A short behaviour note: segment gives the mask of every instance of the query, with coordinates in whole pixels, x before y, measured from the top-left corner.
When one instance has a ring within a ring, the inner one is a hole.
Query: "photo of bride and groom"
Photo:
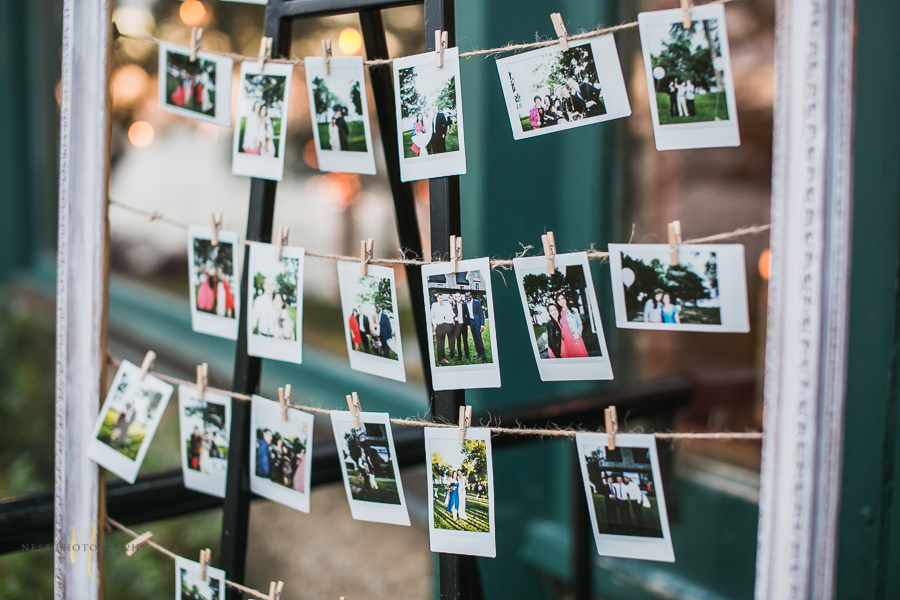
[[[255,61],[243,61],[241,66],[238,100],[232,150],[232,171],[234,175],[260,178],[279,181],[283,178],[285,138],[288,116],[290,87],[294,66],[285,64],[267,63],[261,73]]]
[[[360,80],[351,78],[343,80],[333,76],[327,84],[323,77],[315,77],[312,81],[313,86],[312,93],[315,112],[315,124],[318,131],[319,150],[362,152],[367,150],[364,114]]]
[[[297,277],[300,261],[296,258],[284,258],[269,266],[274,268],[264,269],[257,264],[256,272],[252,274],[253,295],[251,301],[251,310],[248,318],[250,330],[254,335],[281,340],[295,341],[297,337],[297,304],[298,300]]]
[[[459,151],[459,144],[457,127],[456,76],[450,71],[437,68],[432,64],[406,68],[399,70],[401,118],[400,127],[403,134],[403,158],[413,158]]]
[[[229,447],[230,419],[230,399],[207,391],[202,398],[198,397],[197,388],[189,385],[179,385],[179,427],[181,435],[181,449],[183,474],[186,487],[224,498]]]
[[[490,503],[489,496],[492,491],[488,485],[486,465],[486,443],[481,440],[466,440],[462,446],[455,440],[432,440],[431,445],[431,461],[433,520],[435,529],[480,532],[490,532]]]

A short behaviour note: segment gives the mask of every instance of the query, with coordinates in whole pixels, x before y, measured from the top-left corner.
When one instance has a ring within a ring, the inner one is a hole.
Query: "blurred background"
[[[460,76],[467,136],[468,174],[460,178],[466,256],[511,257],[523,244],[540,246],[540,233],[553,229],[561,252],[629,241],[662,242],[668,221],[680,218],[686,239],[769,222],[775,0],[729,3],[726,11],[742,143],[739,148],[656,152],[637,30],[615,34],[633,113],[630,118],[516,142],[512,139],[494,60],[463,60]],[[52,490],[56,223],[61,16],[61,0],[0,3],[0,81],[0,116],[5,140],[0,146],[0,251],[0,499]],[[616,379],[608,383],[540,383],[513,278],[493,275],[503,388],[466,393],[476,410],[498,409],[531,400],[552,401],[596,389],[680,376],[692,390],[691,402],[660,422],[624,418],[623,429],[662,426],[684,431],[759,430],[768,263],[765,234],[745,239],[752,333],[718,334],[627,331],[614,328],[607,264],[592,264]],[[673,485],[666,487],[677,562],[671,565],[593,557],[594,591],[598,598],[752,598],[755,559],[760,445],[752,442],[660,442]],[[262,590],[272,579],[286,581],[286,598],[435,598],[435,558],[428,549],[424,468],[402,472],[414,526],[407,528],[351,521],[341,484],[315,488],[310,516],[259,499],[252,505],[247,584]],[[111,199],[185,222],[206,225],[212,211],[223,211],[225,228],[244,233],[250,180],[230,175],[232,130],[165,113],[158,109],[157,47],[124,38],[115,45],[110,92],[113,102]],[[139,362],[150,347],[158,353],[157,369],[189,379],[195,364],[209,362],[213,386],[230,387],[234,343],[190,332],[185,231],[111,206],[111,253],[109,348],[115,355]],[[487,598],[565,598],[571,596],[571,530],[575,453],[571,440],[524,444],[495,453],[498,558],[479,560]],[[291,93],[284,180],[278,185],[275,225],[291,227],[291,243],[316,250],[354,254],[360,238],[374,238],[378,256],[397,255],[397,232],[377,124],[372,122],[379,173],[376,177],[318,172],[304,74],[297,68]],[[393,416],[424,414],[428,407],[403,270],[397,272],[408,384],[353,373],[348,367],[334,263],[311,258],[306,262],[303,366],[264,360],[262,393],[271,397],[278,386],[291,383],[298,401],[340,409],[346,390],[357,389],[369,410],[390,411]],[[674,0],[561,0],[551,5],[539,0],[456,0],[457,44],[463,51],[554,35],[548,12],[559,10],[571,33],[636,19],[637,12],[676,7]],[[188,45],[191,26],[204,27],[203,48],[257,55],[265,7],[217,0],[117,0],[113,17],[120,31]],[[145,550],[130,558],[112,551],[105,562],[108,598],[158,598],[171,593],[174,566],[167,557]],[[0,598],[50,598],[52,591],[52,552],[45,550],[0,555]],[[361,27],[355,14],[294,22],[292,55],[319,55],[321,38],[332,38],[335,56],[362,55]],[[211,512],[145,525],[161,544],[189,558],[209,546],[216,565],[221,512]],[[422,6],[384,10],[391,57],[424,52]],[[177,417],[170,407],[147,456],[142,473],[178,468]],[[428,247],[428,182],[413,183],[425,251]],[[330,424],[320,417],[315,433],[318,444],[332,439]],[[125,543],[125,536],[112,532],[109,542]]]

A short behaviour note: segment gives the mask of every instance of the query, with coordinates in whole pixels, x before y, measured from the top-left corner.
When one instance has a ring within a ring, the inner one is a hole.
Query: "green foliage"
[[[352,86],[350,94],[352,103],[357,114],[361,116],[363,115],[363,110],[360,83],[359,81],[355,81]]]
[[[589,44],[570,48],[568,51],[557,53],[555,62],[551,63],[549,71],[541,83],[539,87],[549,91],[561,86],[567,86],[566,80],[571,77],[579,83],[587,82],[593,84],[599,84],[591,48]],[[535,67],[535,74],[543,69],[546,65],[542,64]]]
[[[671,114],[668,94],[660,92],[656,94],[659,120],[661,125],[703,122],[718,120],[728,120],[729,116],[725,92],[715,92],[704,94],[699,94],[695,96],[694,104],[695,114],[683,117]]]
[[[286,76],[256,74],[246,75],[244,83],[244,88],[247,94],[248,98],[257,99],[261,99],[266,105],[271,113],[273,108],[280,109],[284,98]]]
[[[204,428],[213,428],[225,435],[228,433],[225,428],[225,406],[221,404],[200,400],[198,404],[185,407],[185,414],[189,417],[197,416],[201,418],[203,422]]]
[[[330,107],[340,102],[339,98],[329,89],[321,77],[317,77],[313,79],[313,96],[316,115],[325,114]]]
[[[563,292],[571,307],[577,300],[577,296],[572,292],[565,276],[561,271],[555,270],[552,276],[546,273],[527,274],[523,278],[523,284],[526,294],[526,299],[531,310],[539,306],[546,306],[551,303],[555,302],[557,294]]]
[[[233,244],[221,242],[213,247],[210,240],[198,239],[193,239],[194,257],[194,266],[197,268],[207,268],[214,267],[222,270],[223,274],[228,277],[232,276],[234,272],[233,253]]]
[[[408,67],[410,68],[400,69],[399,74],[401,105],[401,118],[407,118],[420,111],[425,105],[425,98],[421,97],[416,87],[416,80],[415,67]]]
[[[452,469],[439,452],[433,452],[432,455],[431,462],[432,476],[434,480],[440,480],[449,475],[452,471]]]
[[[665,77],[657,82],[657,91],[665,92],[670,81],[677,77],[683,81],[689,79],[695,86],[711,90],[716,89],[721,90],[721,77],[715,72],[713,59],[721,54],[718,30],[718,22],[714,20],[704,20],[700,28],[702,32],[697,31],[697,21],[692,28],[685,30],[680,23],[672,24],[669,33],[669,40],[662,43],[666,48],[657,55],[651,55],[651,63],[653,68],[661,66],[667,71]],[[695,36],[703,36],[707,44],[706,48],[699,47]]]
[[[435,103],[438,108],[444,110],[456,110],[456,91],[455,76],[451,76],[451,77],[440,90]]]
[[[476,480],[481,480],[487,477],[486,443],[482,440],[465,440],[462,451],[465,457],[462,463],[463,470],[469,475],[474,475]]]
[[[366,275],[359,278],[359,285],[366,289],[357,293],[357,301],[361,304],[372,304],[381,306],[383,310],[389,313],[393,312],[392,296],[390,282],[390,278],[380,278]]]
[[[365,132],[365,122],[361,120],[347,122],[348,130],[348,148],[344,151],[355,152],[367,152],[367,146]],[[317,123],[319,134],[319,145],[321,150],[331,150],[331,144],[330,135],[328,129],[328,123]]]
[[[467,489],[466,500],[466,509],[467,519],[453,520],[452,515],[446,508],[446,485],[437,486],[438,496],[434,501],[434,509],[433,513],[434,525],[435,529],[480,532],[490,532],[489,507],[489,498],[476,498],[471,488]]]

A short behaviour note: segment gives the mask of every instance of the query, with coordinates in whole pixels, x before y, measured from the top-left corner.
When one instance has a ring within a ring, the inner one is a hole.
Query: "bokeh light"
[[[359,50],[362,44],[362,39],[360,34],[355,28],[346,28],[339,34],[338,44],[341,51],[345,54],[356,54]]]
[[[203,3],[198,0],[186,0],[181,5],[179,9],[179,15],[182,21],[188,26],[193,27],[198,26],[203,24],[207,15]]]
[[[770,276],[771,264],[771,254],[770,249],[766,248],[761,254],[759,258],[758,264],[758,268],[760,275],[764,280],[768,281]]]
[[[112,77],[111,84],[111,92],[114,106],[126,108],[132,106],[144,93],[149,80],[149,75],[140,66],[131,64],[117,68]]]
[[[128,138],[132,145],[140,148],[148,146],[153,142],[155,135],[155,131],[150,123],[143,121],[136,121],[129,127],[128,134]]]
[[[318,169],[318,164],[316,148],[314,139],[309,141],[303,146],[302,157],[306,165],[312,169]]]

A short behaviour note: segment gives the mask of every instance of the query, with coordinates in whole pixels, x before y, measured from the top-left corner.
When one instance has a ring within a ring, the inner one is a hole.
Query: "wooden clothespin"
[[[556,253],[556,247],[554,235],[552,231],[549,231],[541,236],[543,248],[547,263],[548,273],[552,276],[555,272],[554,257]]]
[[[200,581],[205,581],[207,576],[207,568],[209,564],[211,557],[211,550],[208,548],[200,551],[200,561],[199,559],[200,570],[199,575]]]
[[[197,59],[197,52],[199,51],[200,47],[203,30],[203,28],[193,27],[191,31],[190,54],[190,61],[194,63]]]
[[[374,240],[370,238],[366,240],[361,240],[360,249],[361,271],[361,275],[367,275],[367,266],[373,257],[374,245]]]
[[[614,405],[604,409],[606,429],[608,436],[607,446],[609,450],[615,450],[615,436],[618,432],[618,423],[616,407]]]
[[[276,582],[272,581],[274,582],[270,582],[268,600],[280,600],[280,595],[284,585],[285,584],[281,581]]]
[[[282,388],[278,388],[279,403],[281,407],[281,417],[283,421],[288,421],[288,415],[287,411],[291,406],[291,385],[287,384]]]
[[[692,21],[691,16],[692,0],[681,0],[682,20],[682,25],[683,29],[688,30],[692,29]]]
[[[322,47],[323,63],[323,71],[326,76],[330,73],[330,63],[332,56],[332,47],[330,39],[322,39],[321,42]]]
[[[133,539],[130,543],[126,545],[126,555],[130,557],[149,541],[153,536],[152,532],[148,531]]]
[[[139,376],[139,381],[143,381],[146,376],[149,372],[155,362],[156,356],[155,352],[151,351],[147,351],[143,360]]]
[[[443,52],[447,49],[449,41],[449,34],[447,31],[435,30],[435,52],[436,54],[435,67],[443,67]]]
[[[264,69],[266,60],[271,56],[273,42],[273,38],[269,37],[262,37],[258,57],[258,70],[262,71]]]
[[[567,30],[560,13],[551,13],[551,19],[553,23],[555,31],[559,39],[559,44],[563,51],[568,51],[569,49]]]
[[[221,212],[215,212],[211,214],[211,237],[210,242],[212,246],[218,245],[218,232],[222,227],[222,222],[223,218]]]
[[[346,396],[349,410],[353,420],[353,427],[356,431],[362,429],[362,425],[359,416],[361,409],[359,398],[357,392],[352,392],[352,394]]]
[[[203,363],[197,366],[197,386],[200,400],[204,398],[205,390],[208,386],[208,363]]]
[[[284,246],[288,245],[289,231],[289,227],[279,227],[277,233],[275,241],[275,259],[279,262],[282,258],[282,252]]]
[[[667,228],[668,236],[668,242],[670,250],[670,265],[675,265],[679,264],[678,253],[678,248],[681,243],[681,222],[677,220],[668,224]]]
[[[461,446],[465,442],[466,430],[471,423],[472,411],[472,406],[460,406],[459,411],[459,420],[458,424],[459,428],[458,438],[458,442]]]
[[[462,260],[462,237],[460,236],[450,235],[450,262],[451,268],[450,273],[457,273],[457,261]]]

